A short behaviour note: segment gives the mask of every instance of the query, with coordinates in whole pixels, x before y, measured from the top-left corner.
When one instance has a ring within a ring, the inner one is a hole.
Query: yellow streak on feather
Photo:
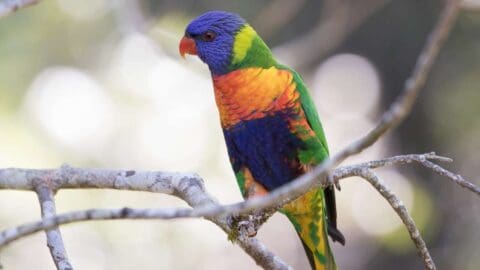
[[[233,49],[233,58],[232,63],[235,64],[239,63],[246,57],[247,53],[251,46],[254,38],[256,34],[255,30],[248,24],[243,27],[240,30],[236,35],[235,38]]]

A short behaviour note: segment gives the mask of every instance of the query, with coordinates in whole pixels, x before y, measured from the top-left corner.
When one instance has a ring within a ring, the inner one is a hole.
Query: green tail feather
[[[294,226],[300,238],[311,266],[313,270],[338,270],[334,257],[328,242],[327,225],[326,213],[324,205],[323,189],[318,189],[309,192],[300,198],[285,206],[282,211],[287,216]]]
[[[303,240],[301,236],[299,235],[300,238],[309,262],[312,268],[312,270],[338,270],[338,268],[336,264],[332,253],[330,249],[330,247],[328,247],[328,251],[326,255],[319,254],[319,251],[315,249],[311,250]]]

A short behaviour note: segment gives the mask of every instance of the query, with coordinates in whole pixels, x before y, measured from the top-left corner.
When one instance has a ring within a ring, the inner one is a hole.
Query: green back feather
[[[297,90],[300,94],[302,107],[309,123],[323,147],[325,152],[325,158],[328,156],[329,152],[327,143],[324,131],[322,126],[314,103],[300,75],[296,71],[289,69],[292,73],[294,77],[294,81],[297,86]]]

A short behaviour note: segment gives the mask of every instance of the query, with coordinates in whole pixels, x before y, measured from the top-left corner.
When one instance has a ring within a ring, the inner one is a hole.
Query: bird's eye
[[[203,41],[210,42],[214,40],[215,40],[216,36],[216,33],[215,33],[211,31],[208,31],[204,33],[201,36],[201,38]]]

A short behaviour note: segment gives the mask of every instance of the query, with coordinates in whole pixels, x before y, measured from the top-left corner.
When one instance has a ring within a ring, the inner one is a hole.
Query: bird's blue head
[[[180,44],[180,52],[182,56],[189,54],[198,55],[209,67],[212,73],[217,75],[227,73],[232,59],[232,53],[236,35],[246,24],[245,20],[236,14],[223,11],[209,11],[194,19],[186,28],[185,35]]]

